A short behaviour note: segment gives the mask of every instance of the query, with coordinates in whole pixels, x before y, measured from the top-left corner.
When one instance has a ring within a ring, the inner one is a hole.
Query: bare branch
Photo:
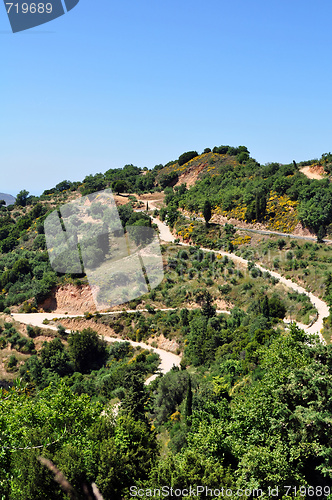
[[[38,459],[42,465],[45,465],[50,471],[54,473],[54,479],[62,488],[69,496],[71,498],[75,499],[76,497],[75,493],[73,488],[64,475],[50,460],[40,456]]]
[[[95,496],[96,500],[104,500],[95,483],[92,483],[92,489]]]

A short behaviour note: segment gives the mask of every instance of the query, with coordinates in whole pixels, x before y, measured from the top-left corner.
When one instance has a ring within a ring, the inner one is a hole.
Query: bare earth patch
[[[82,318],[78,319],[74,318],[63,319],[63,317],[57,324],[61,323],[66,329],[74,331],[81,331],[88,328],[91,328],[99,334],[101,335],[108,336],[116,338],[121,338],[111,327],[98,323],[93,320],[89,320]]]
[[[64,314],[67,312],[69,314],[84,314],[84,312],[94,312],[96,309],[91,290],[89,285],[83,285],[78,287],[71,284],[67,284],[53,290],[50,297],[45,300],[40,306],[45,311],[51,311],[55,313]]]
[[[223,299],[217,299],[214,301],[214,305],[216,305],[218,311],[219,310],[229,310],[233,309],[234,306],[235,305],[230,302]]]
[[[207,163],[204,163],[197,166],[196,165],[189,168],[182,174],[179,177],[178,182],[174,185],[179,186],[182,184],[186,184],[187,188],[192,187],[196,182],[201,172],[207,165]]]
[[[309,178],[311,179],[315,179],[319,180],[325,177],[326,175],[324,169],[324,167],[320,165],[317,165],[313,166],[308,166],[304,167],[299,171],[301,172]]]

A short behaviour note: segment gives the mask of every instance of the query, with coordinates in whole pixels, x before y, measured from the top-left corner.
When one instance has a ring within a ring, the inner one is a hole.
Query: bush
[[[105,363],[107,356],[106,342],[100,339],[97,333],[90,328],[87,328],[80,332],[78,331],[71,334],[68,340],[69,346],[69,350],[74,362],[76,370],[82,373],[88,373],[92,370],[101,368]]]
[[[179,157],[178,162],[179,166],[183,165],[192,159],[198,156],[198,155],[197,151],[190,151],[184,153]]]
[[[252,278],[256,278],[262,276],[262,273],[259,268],[255,267],[254,266],[251,270],[251,274]]]
[[[15,355],[16,354],[12,354],[9,359],[7,363],[7,367],[8,371],[10,371],[14,369],[17,366],[18,360]]]
[[[27,333],[30,338],[35,338],[36,336],[35,328],[30,325],[27,325]]]
[[[283,239],[279,239],[278,238],[277,243],[279,250],[283,250],[281,249],[286,245],[286,241]]]
[[[180,250],[178,256],[178,258],[182,259],[187,260],[189,256],[188,255],[187,251],[185,250]]]
[[[292,260],[294,255],[293,256],[293,252],[292,251],[288,251],[286,254],[286,259],[288,260]]]
[[[269,301],[269,310],[270,316],[275,318],[282,319],[285,317],[286,312],[286,308],[281,300],[277,297],[273,296]]]

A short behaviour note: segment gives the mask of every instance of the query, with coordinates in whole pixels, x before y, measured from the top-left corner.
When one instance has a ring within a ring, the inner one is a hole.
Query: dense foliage
[[[249,156],[248,150],[243,146],[232,148],[228,146],[213,147],[212,152],[206,152],[193,158],[188,158],[187,163],[181,167],[179,162],[165,168],[159,173],[159,178],[187,172],[183,168],[191,168],[196,167],[200,173],[197,182],[185,191],[176,191],[173,197],[169,197],[167,201],[169,211],[179,207],[195,213],[203,213],[207,198],[213,209],[214,213],[232,217],[249,222],[263,222],[267,224],[268,228],[286,232],[292,232],[298,221],[317,233],[322,227],[321,232],[332,223],[332,188],[328,178],[320,180],[311,180],[301,173],[299,167],[295,162],[284,165],[273,163],[262,165]],[[330,155],[323,155],[319,163],[328,169]]]

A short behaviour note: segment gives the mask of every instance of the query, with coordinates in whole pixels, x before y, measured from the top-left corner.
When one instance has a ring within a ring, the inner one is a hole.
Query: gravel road
[[[269,270],[258,264],[255,265],[263,272],[267,271],[272,276],[273,276],[289,288],[299,293],[303,293],[307,295],[318,311],[318,315],[317,319],[311,326],[298,324],[307,334],[318,334],[322,342],[325,343],[321,333],[323,326],[323,319],[329,315],[329,309],[326,303],[299,285],[285,278],[278,273]],[[159,371],[165,374],[174,366],[180,366],[181,357],[170,352],[158,348],[154,348],[144,343],[139,342],[129,341],[134,346],[139,346],[144,349],[149,349],[159,354],[161,361],[159,367]],[[13,318],[17,321],[28,325],[29,324],[34,326],[45,327],[43,323],[44,319],[50,319],[59,318],[59,313],[33,313],[31,314],[12,314]],[[174,242],[174,237],[166,224],[155,218],[152,218],[153,222],[157,224],[160,232],[160,240],[167,242]],[[226,255],[234,261],[242,265],[247,266],[248,262],[247,260],[230,253],[223,251],[218,251],[205,248],[202,248],[203,251],[217,253],[215,254]],[[117,338],[108,337],[104,337],[106,341],[110,342],[125,341]],[[154,373],[146,382],[146,385],[159,375]],[[56,326],[47,325],[47,328],[57,330]],[[110,313],[108,314],[121,314],[123,310]],[[66,318],[78,317],[76,315],[65,315]],[[229,313],[229,311],[216,311],[219,313]],[[190,246],[189,244],[183,243],[179,244],[183,246]],[[174,310],[171,308],[161,309],[164,310]],[[131,310],[127,312],[137,312],[137,310]]]

